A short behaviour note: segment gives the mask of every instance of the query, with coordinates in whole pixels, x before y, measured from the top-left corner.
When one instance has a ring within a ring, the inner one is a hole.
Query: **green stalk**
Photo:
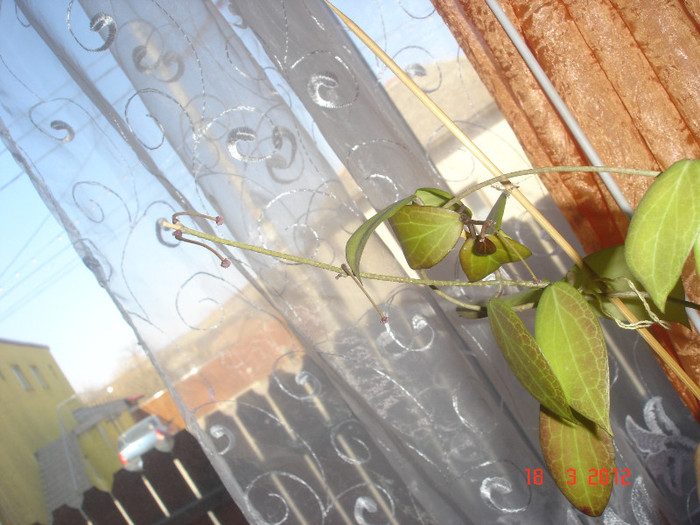
[[[287,261],[306,265],[324,270],[343,276],[347,275],[346,271],[341,267],[286,253],[268,249],[249,244],[222,238],[186,227],[179,222],[175,224],[166,221],[162,221],[161,225],[166,228],[182,232],[183,235],[188,235],[209,241],[213,243],[225,245]],[[424,279],[360,272],[360,278],[366,279],[404,284],[413,284],[429,286],[451,286],[472,287],[495,286],[510,286],[519,287],[542,288],[548,285],[547,281],[538,282],[515,280],[500,280],[471,282]]]
[[[554,167],[543,167],[520,170],[494,177],[480,183],[471,186],[444,204],[442,207],[447,208],[459,202],[469,195],[486,187],[502,182],[506,182],[510,179],[534,174],[558,172],[605,172],[636,175],[641,176],[656,177],[660,172],[656,171],[628,168],[597,166],[556,166]]]

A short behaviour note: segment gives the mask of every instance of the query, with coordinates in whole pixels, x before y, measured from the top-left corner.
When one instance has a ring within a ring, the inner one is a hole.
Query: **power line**
[[[13,285],[9,288],[3,290],[3,297],[7,297],[7,295],[16,289],[26,284],[35,274],[40,273],[46,273],[44,266],[50,263],[45,263],[36,266],[31,272],[26,275],[22,275],[22,280]],[[57,257],[68,250],[73,247],[69,244],[68,244],[59,249],[59,251],[52,255],[48,259],[53,263]],[[48,275],[53,275],[53,273],[49,273]]]
[[[26,172],[22,171],[19,173],[6,183],[2,186],[0,188],[0,193],[4,190],[9,186],[16,181],[21,178],[21,176],[25,174],[25,173]],[[3,154],[1,153],[0,153],[1,156]]]
[[[25,262],[15,265],[16,268],[22,268],[29,264],[27,261],[36,262],[37,260],[41,260],[55,256],[56,254],[52,256],[46,256],[46,254],[56,242],[62,242],[66,232],[61,229],[51,238],[42,242],[33,255],[27,256],[24,260]],[[25,245],[15,256],[13,260],[8,265],[0,274],[0,281],[6,277],[5,274],[8,271],[12,271],[12,265],[23,253],[20,252],[26,251],[27,246]]]
[[[17,251],[15,255],[2,271],[0,271],[0,279],[2,279],[10,268],[17,260],[34,240],[41,229],[46,223],[50,217],[50,214],[47,212],[44,218],[39,225],[31,235],[29,235],[26,241],[22,247]]]
[[[22,297],[17,300],[10,306],[0,312],[0,323],[4,322],[6,319],[52,287],[59,282],[68,274],[80,265],[73,260],[68,262],[56,272],[52,272],[47,278],[36,286]]]

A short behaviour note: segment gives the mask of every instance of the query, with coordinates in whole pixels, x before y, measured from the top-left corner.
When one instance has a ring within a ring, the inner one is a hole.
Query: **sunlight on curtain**
[[[549,478],[542,486],[527,482],[526,469],[543,469],[537,434],[538,408],[510,374],[484,320],[466,321],[427,290],[392,284],[367,285],[391,320],[385,326],[350,279],[337,279],[334,274],[235,250],[224,251],[234,264],[223,270],[211,253],[176,241],[159,223],[179,210],[223,215],[223,227],[198,219],[182,219],[204,231],[336,265],[344,262],[344,242],[368,215],[424,186],[458,189],[486,177],[486,173],[341,26],[322,1],[94,0],[62,2],[18,1],[1,4],[1,117],[3,141],[69,235],[77,252],[118,307],[167,385],[169,393],[149,403],[150,409],[171,418],[178,414],[204,447],[228,490],[252,523],[396,523],[594,523],[571,508]],[[689,523],[698,511],[689,457],[698,432],[636,335],[610,338],[613,376],[613,425],[617,435],[618,469],[631,468],[633,483],[616,487],[604,523],[652,523],[659,512]],[[380,2],[339,2],[477,141],[504,171],[528,167],[523,152],[429,1],[388,0]],[[537,275],[558,280],[569,267],[514,204],[504,228],[532,248]],[[393,240],[386,234],[370,242],[364,264],[367,271],[400,275],[407,269],[393,258]],[[571,232],[535,178],[521,184],[563,231]],[[499,192],[491,189],[469,202],[477,214],[485,215]],[[458,278],[458,262],[450,257],[430,274],[437,278]],[[493,292],[451,290],[465,299],[483,299]],[[517,269],[507,269],[508,278],[527,277]]]

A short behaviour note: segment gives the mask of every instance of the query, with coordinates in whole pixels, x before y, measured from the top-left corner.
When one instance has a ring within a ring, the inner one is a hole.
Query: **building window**
[[[24,389],[28,391],[33,389],[18,366],[13,364],[12,369],[13,371],[18,380]]]
[[[29,367],[31,368],[32,372],[40,385],[43,389],[48,389],[48,386],[44,380],[36,366],[31,365],[33,366]]]

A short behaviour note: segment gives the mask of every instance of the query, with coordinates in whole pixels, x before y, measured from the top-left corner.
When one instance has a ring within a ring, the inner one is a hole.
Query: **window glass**
[[[13,371],[18,380],[24,389],[28,391],[33,389],[32,387],[20,369],[18,365],[13,365],[12,368]]]
[[[42,388],[44,389],[48,389],[48,386],[41,375],[37,367],[32,365],[31,367],[30,367],[33,374]]]

